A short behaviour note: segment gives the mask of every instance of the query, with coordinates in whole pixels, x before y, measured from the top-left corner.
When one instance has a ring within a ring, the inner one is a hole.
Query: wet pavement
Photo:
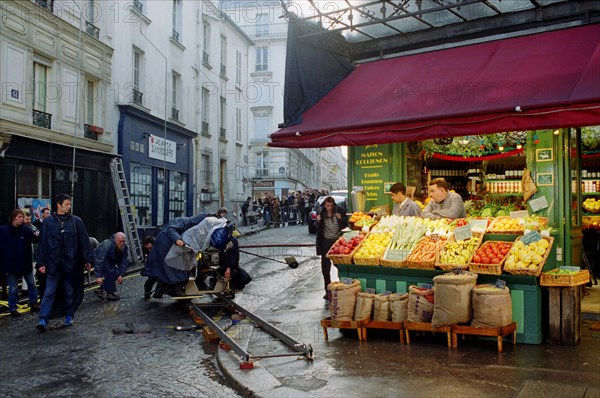
[[[294,271],[283,264],[243,253],[241,264],[255,278],[235,300],[298,340],[312,345],[315,359],[311,361],[297,357],[265,358],[255,362],[253,370],[241,370],[239,360],[234,352],[224,350],[214,343],[204,342],[201,332],[175,332],[172,327],[193,325],[188,312],[174,301],[167,298],[144,301],[142,295],[144,278],[137,275],[128,276],[119,291],[123,299],[116,302],[101,301],[89,291],[76,315],[75,326],[40,334],[34,328],[38,318],[34,314],[0,319],[0,377],[3,397],[63,397],[78,396],[101,397],[222,397],[245,396],[278,397],[402,397],[473,396],[508,397],[600,397],[600,331],[589,330],[592,321],[584,320],[581,343],[575,347],[504,343],[504,353],[498,353],[495,340],[478,339],[459,341],[458,349],[447,348],[444,335],[411,336],[411,345],[400,344],[397,332],[368,330],[368,342],[359,342],[355,331],[329,330],[329,341],[324,340],[320,320],[329,314],[323,298],[319,258],[312,256],[315,248],[247,249],[268,258],[281,259],[288,255],[297,256],[301,266]],[[252,354],[290,352],[287,348],[245,320],[227,330],[229,334]],[[308,234],[305,225],[265,231],[240,239],[240,246],[270,243],[313,243],[316,236]],[[128,324],[150,324],[150,333],[114,334],[111,329]]]

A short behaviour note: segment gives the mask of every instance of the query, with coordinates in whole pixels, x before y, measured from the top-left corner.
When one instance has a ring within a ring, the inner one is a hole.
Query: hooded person
[[[210,214],[205,212],[191,217],[178,217],[168,222],[160,231],[156,237],[155,243],[141,272],[141,275],[149,277],[156,277],[160,281],[158,290],[163,290],[164,284],[172,286],[183,283],[181,281],[187,281],[187,271],[165,266],[165,259],[171,248],[174,244],[182,248],[185,244],[181,234],[200,223]]]
[[[243,269],[239,265],[239,244],[237,240],[232,234],[233,228],[225,226],[217,229],[212,233],[210,241],[211,246],[219,250],[220,258],[219,262],[221,265],[218,271],[221,276],[230,280],[230,286],[232,290],[242,290],[246,285],[252,281],[251,276]]]

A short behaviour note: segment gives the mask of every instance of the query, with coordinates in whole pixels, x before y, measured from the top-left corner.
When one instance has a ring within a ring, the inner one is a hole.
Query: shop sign
[[[176,163],[176,142],[169,140],[164,139],[154,135],[149,135],[149,157],[154,159],[163,160],[172,163]]]
[[[362,147],[354,147],[354,164],[351,166],[355,169],[354,186],[362,186],[366,196],[367,208],[386,203],[388,203],[388,199],[385,195],[386,183],[390,186],[392,162],[390,152],[390,145],[380,145],[376,144]]]
[[[266,180],[262,181],[255,181],[252,185],[256,188],[274,188],[275,185],[274,180]]]

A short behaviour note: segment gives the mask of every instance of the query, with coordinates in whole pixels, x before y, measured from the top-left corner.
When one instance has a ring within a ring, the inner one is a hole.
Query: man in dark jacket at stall
[[[17,285],[19,277],[23,277],[27,283],[30,309],[33,311],[39,310],[37,289],[33,275],[32,252],[32,243],[38,242],[38,236],[32,229],[24,224],[25,215],[22,209],[14,209],[9,218],[9,224],[0,227],[0,270],[7,273],[8,286],[9,290],[8,301],[9,311],[12,317],[16,317],[20,315],[17,309],[18,297],[19,290]]]
[[[36,255],[39,272],[47,274],[46,289],[42,300],[37,329],[42,332],[47,330],[48,321],[53,313],[57,291],[61,290],[64,294],[64,301],[62,311],[65,315],[64,326],[72,326],[75,312],[83,300],[84,286],[84,268],[90,269],[94,260],[94,255],[88,234],[82,220],[71,214],[71,196],[62,193],[55,196],[56,212],[46,219],[43,223]]]
[[[100,298],[112,301],[121,299],[116,293],[116,283],[121,284],[128,267],[128,249],[125,242],[126,238],[124,232],[118,232],[102,242],[96,250],[95,255],[94,271],[99,289],[96,293]]]
[[[164,261],[173,244],[183,247],[185,244],[182,238],[181,234],[199,223],[211,214],[207,213],[201,213],[191,217],[178,217],[168,222],[157,235],[153,248],[149,255],[141,274],[144,276],[158,278],[159,281],[157,291],[166,293],[167,285],[172,285],[178,283],[182,278],[183,273],[187,281],[187,272],[171,267],[164,267]]]

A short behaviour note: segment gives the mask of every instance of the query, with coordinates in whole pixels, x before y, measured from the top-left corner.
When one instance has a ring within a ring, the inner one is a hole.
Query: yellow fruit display
[[[582,207],[589,212],[594,213],[596,213],[600,212],[600,199],[592,198],[588,198],[582,203]]]
[[[518,218],[514,219],[509,217],[503,217],[498,217],[492,225],[491,224],[488,230],[491,232],[518,231],[524,231],[524,220]]]
[[[520,240],[516,241],[509,253],[504,265],[504,269],[509,271],[522,269],[527,270],[535,270],[542,264],[544,255],[551,248],[547,239],[543,239],[526,245]]]
[[[362,243],[355,254],[354,253],[354,258],[359,259],[372,259],[381,257],[384,253],[391,239],[391,233],[370,233],[367,237]]]

